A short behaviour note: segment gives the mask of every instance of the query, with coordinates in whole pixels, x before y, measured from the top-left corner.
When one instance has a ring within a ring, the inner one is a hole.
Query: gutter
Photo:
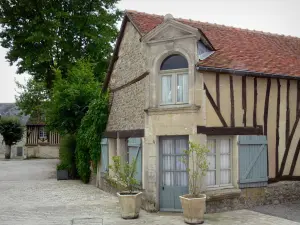
[[[205,71],[223,73],[227,73],[235,75],[246,76],[254,77],[269,78],[276,78],[287,79],[300,80],[300,77],[283,74],[276,74],[264,73],[246,70],[229,69],[223,68],[209,67],[203,66],[199,66],[195,65],[197,71]]]

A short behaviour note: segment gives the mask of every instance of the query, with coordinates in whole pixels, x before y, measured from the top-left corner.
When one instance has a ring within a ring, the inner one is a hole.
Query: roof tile
[[[275,34],[267,33],[259,31],[254,31],[238,28],[183,19],[175,19],[178,21],[201,30],[205,34],[216,50],[215,53],[206,59],[198,62],[199,66],[213,67],[229,69],[237,69],[262,73],[279,74],[293,76],[300,76],[300,38]],[[162,16],[144,13],[128,10],[127,14],[142,35],[146,34],[164,21]]]

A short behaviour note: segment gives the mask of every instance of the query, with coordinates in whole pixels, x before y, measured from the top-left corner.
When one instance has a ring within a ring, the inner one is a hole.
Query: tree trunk
[[[10,159],[11,155],[11,146],[10,145],[6,145],[5,159]]]

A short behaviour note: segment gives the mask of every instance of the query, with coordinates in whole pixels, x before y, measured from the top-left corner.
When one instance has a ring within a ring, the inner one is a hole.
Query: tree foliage
[[[45,104],[49,99],[49,93],[47,90],[44,82],[40,82],[35,80],[31,78],[31,79],[28,80],[26,85],[24,85],[18,82],[16,82],[17,86],[20,91],[18,96],[16,96],[16,104],[23,114],[27,115],[31,115],[31,116],[40,120],[41,118],[44,114]]]
[[[11,146],[17,143],[18,142],[22,139],[24,130],[18,118],[14,117],[1,117],[0,120],[0,133],[3,137],[3,140],[6,145]]]
[[[111,43],[115,40],[117,33],[116,23],[120,16],[120,12],[116,9],[115,5],[119,0],[89,0],[85,1],[77,0],[2,0],[0,3],[0,21],[1,27],[0,32],[1,46],[8,49],[6,59],[12,64],[16,63],[18,69],[17,73],[23,73],[26,71],[33,76],[35,80],[42,81],[46,83],[48,89],[51,89],[55,75],[52,68],[61,70],[63,78],[66,75],[68,68],[80,58],[90,58],[95,65],[95,75],[101,79],[106,70],[109,56],[112,50]]]
[[[89,103],[100,95],[100,86],[94,77],[92,64],[85,60],[80,60],[68,70],[66,78],[62,79],[60,70],[55,71],[57,77],[54,83],[53,89],[50,96],[51,100],[46,105],[45,116],[48,129],[56,131],[62,135],[67,134],[75,134],[80,126],[82,119],[89,108]]]
[[[90,173],[90,162],[92,161],[95,166],[100,158],[101,146],[101,142],[102,134],[105,130],[108,117],[109,111],[108,107],[109,97],[108,93],[103,93],[99,96],[98,96],[90,103],[88,111],[82,120],[81,125],[78,131],[77,135],[76,158],[78,173],[82,180],[86,183],[89,181]]]

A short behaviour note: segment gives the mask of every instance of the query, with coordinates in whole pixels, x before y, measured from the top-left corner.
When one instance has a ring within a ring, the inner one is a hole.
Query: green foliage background
[[[0,134],[2,135],[4,143],[7,145],[11,146],[15,144],[21,140],[23,136],[24,130],[18,118],[14,117],[0,117]]]

